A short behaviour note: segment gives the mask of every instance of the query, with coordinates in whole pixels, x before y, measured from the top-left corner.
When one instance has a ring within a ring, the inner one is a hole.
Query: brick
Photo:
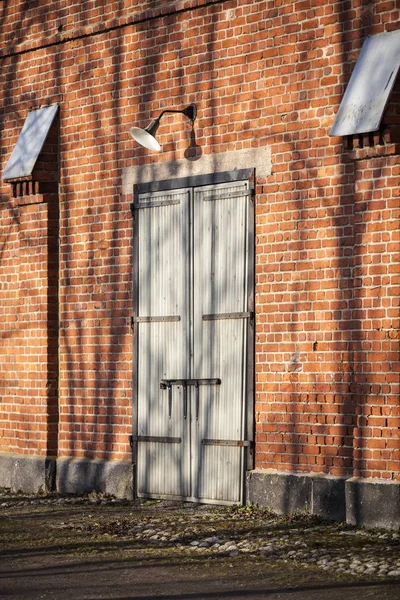
[[[50,102],[61,102],[59,140],[53,131],[34,172],[45,191],[12,197],[10,185],[1,183],[0,274],[0,379],[2,403],[0,450],[45,454],[50,448],[64,456],[129,458],[128,434],[131,422],[132,370],[130,315],[133,299],[131,196],[121,195],[121,168],[155,161],[145,150],[133,148],[127,133],[132,122],[146,122],[164,108],[197,102],[196,141],[204,155],[243,149],[270,147],[272,174],[256,184],[256,351],[255,355],[256,465],[265,468],[326,473],[381,478],[399,478],[398,451],[399,337],[399,153],[394,142],[362,147],[370,138],[353,139],[351,153],[328,133],[365,36],[399,28],[394,2],[380,2],[376,20],[367,21],[362,6],[343,7],[340,3],[322,3],[311,11],[308,3],[285,0],[279,3],[188,1],[106,3],[100,8],[84,2],[65,8],[47,3],[30,8],[32,19],[26,19],[26,3],[16,0],[3,18],[0,51],[3,87],[0,92],[1,161],[3,167],[13,148],[27,111]],[[185,160],[189,131],[182,120],[172,117],[159,132],[164,146],[160,161]],[[385,111],[385,125],[399,127],[399,81]],[[53,158],[60,147],[61,173],[56,199],[44,196],[57,184],[58,166]],[[386,452],[384,459],[375,460],[372,452]],[[299,53],[300,44],[308,44],[310,51]],[[292,448],[296,444],[303,448],[301,456]],[[53,435],[58,417],[59,436]]]

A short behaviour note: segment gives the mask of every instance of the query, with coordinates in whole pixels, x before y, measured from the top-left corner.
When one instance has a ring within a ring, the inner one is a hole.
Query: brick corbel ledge
[[[400,155],[400,143],[393,143],[377,146],[358,148],[348,151],[348,155],[349,159],[354,161],[361,160],[377,158],[381,158],[382,157]]]

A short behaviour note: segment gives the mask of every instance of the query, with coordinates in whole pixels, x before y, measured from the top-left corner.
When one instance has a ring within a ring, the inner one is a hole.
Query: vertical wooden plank
[[[193,464],[194,494],[201,499],[229,502],[242,502],[244,448],[202,445],[201,440],[205,438],[228,439],[244,439],[245,425],[245,403],[247,336],[248,319],[242,317],[202,321],[203,314],[221,314],[244,313],[249,310],[247,305],[248,269],[248,181],[196,188],[194,199],[194,315],[194,377],[214,378],[219,377],[222,382],[221,386],[201,389],[199,419],[193,422]]]
[[[255,342],[255,300],[254,296],[255,280],[255,175],[255,171],[249,181],[249,186],[251,193],[248,204],[247,229],[248,266],[247,289],[247,302],[248,310],[252,316],[248,321],[246,357],[246,378],[245,401],[245,428],[244,437],[249,441],[254,442],[255,389],[255,370],[254,366]],[[245,451],[245,458],[244,471],[254,469],[254,444],[250,444]],[[243,483],[243,494],[244,492],[244,481]]]
[[[172,391],[171,417],[169,413],[168,391],[160,388],[160,380],[187,377],[188,333],[189,308],[188,303],[188,272],[187,259],[188,253],[189,193],[185,190],[139,195],[135,211],[138,222],[138,290],[137,315],[139,322],[135,324],[138,332],[138,420],[137,431],[139,436],[175,438],[182,438],[181,444],[162,443],[143,441],[138,441],[138,496],[184,497],[190,494],[190,484],[187,445],[187,421],[183,417],[183,405],[182,390],[176,387]],[[165,320],[165,317],[179,317],[179,320]]]

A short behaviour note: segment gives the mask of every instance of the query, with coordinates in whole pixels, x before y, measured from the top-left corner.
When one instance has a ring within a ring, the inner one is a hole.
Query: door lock
[[[172,415],[172,386],[183,386],[183,409],[184,419],[187,419],[188,410],[187,389],[188,386],[195,386],[195,403],[196,421],[199,417],[199,386],[204,385],[221,385],[221,379],[217,378],[204,378],[200,379],[163,379],[160,383],[160,389],[168,389],[168,414],[170,419]]]

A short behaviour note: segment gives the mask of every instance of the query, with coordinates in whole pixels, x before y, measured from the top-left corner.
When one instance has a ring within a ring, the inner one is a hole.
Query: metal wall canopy
[[[366,39],[364,43],[347,88],[329,136],[343,136],[369,132],[378,130],[390,94],[396,79],[400,63],[400,30],[392,32],[376,35]]]
[[[32,172],[54,119],[58,109],[57,104],[30,112],[27,117],[14,149],[3,173],[2,178],[4,180],[20,178],[29,176]]]

